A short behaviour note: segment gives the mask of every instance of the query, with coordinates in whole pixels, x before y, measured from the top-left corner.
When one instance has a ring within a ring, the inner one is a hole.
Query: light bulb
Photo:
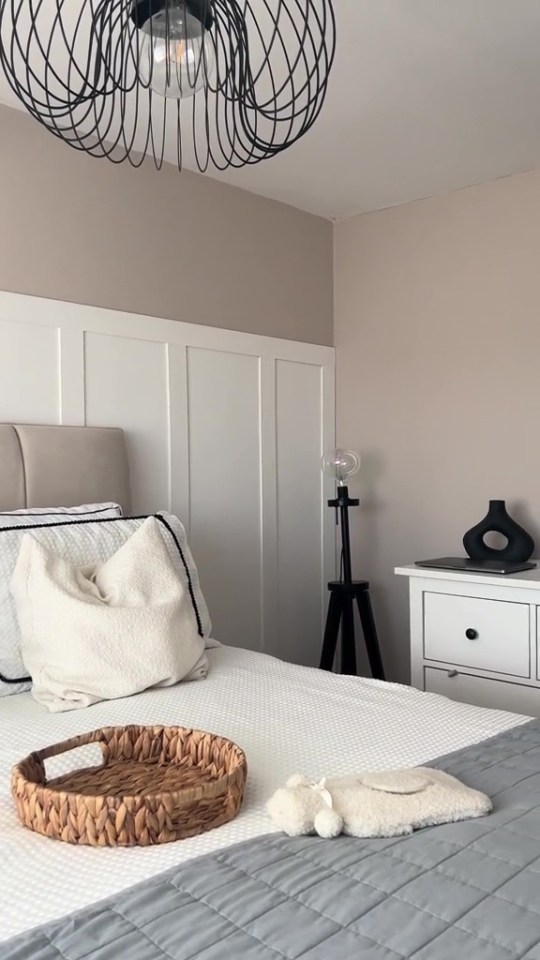
[[[357,473],[360,468],[360,456],[353,451],[341,449],[336,449],[326,453],[322,459],[322,468],[325,475],[331,477],[341,486],[345,485],[350,477]]]
[[[198,19],[188,12],[185,2],[180,2],[178,6],[166,8],[153,16],[142,26],[139,47],[139,75],[144,85],[149,86],[161,97],[180,99],[191,97],[208,84],[215,67],[214,45],[210,34]]]

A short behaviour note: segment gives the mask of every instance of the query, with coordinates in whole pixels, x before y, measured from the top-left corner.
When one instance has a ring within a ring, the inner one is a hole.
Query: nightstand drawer
[[[424,658],[514,676],[529,678],[531,673],[530,660],[530,616],[527,604],[439,593],[424,592]]]
[[[540,716],[540,690],[534,687],[480,677],[468,674],[454,672],[433,668],[425,668],[424,672],[426,692],[435,693],[457,701],[484,707],[518,713],[528,716]]]

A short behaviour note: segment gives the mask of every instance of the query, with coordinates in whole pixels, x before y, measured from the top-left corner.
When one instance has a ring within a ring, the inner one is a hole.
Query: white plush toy
[[[284,788],[278,789],[267,804],[267,812],[277,826],[291,837],[315,833],[324,838],[333,838],[341,833],[362,838],[389,837],[410,834],[414,829],[487,815],[493,808],[489,797],[466,786],[450,775],[435,769],[420,767],[412,769],[367,772],[354,776],[323,780],[317,784],[302,776],[291,776]]]

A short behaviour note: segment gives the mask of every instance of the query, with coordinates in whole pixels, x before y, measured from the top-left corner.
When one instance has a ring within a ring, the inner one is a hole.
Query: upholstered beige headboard
[[[131,508],[128,464],[124,434],[121,429],[109,428],[0,424],[0,510],[12,510],[27,507],[72,506],[87,503],[113,501],[122,505],[126,514]]]

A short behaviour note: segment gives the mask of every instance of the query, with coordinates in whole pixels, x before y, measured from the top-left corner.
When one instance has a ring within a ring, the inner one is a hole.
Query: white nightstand
[[[410,591],[411,679],[413,686],[463,702],[540,717],[540,568],[509,576],[502,576],[430,570],[412,565],[395,569],[396,574],[409,577]]]

